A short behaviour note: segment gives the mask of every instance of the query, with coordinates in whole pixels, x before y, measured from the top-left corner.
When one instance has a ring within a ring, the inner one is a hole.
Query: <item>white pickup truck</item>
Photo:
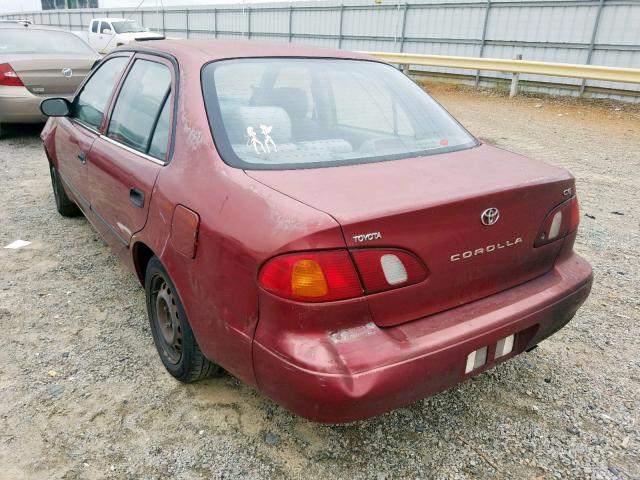
[[[122,18],[95,18],[90,21],[87,33],[83,32],[80,36],[86,40],[94,49],[100,53],[105,54],[118,47],[136,41],[156,40],[165,39],[164,35],[156,32],[152,32],[141,26],[134,20]]]

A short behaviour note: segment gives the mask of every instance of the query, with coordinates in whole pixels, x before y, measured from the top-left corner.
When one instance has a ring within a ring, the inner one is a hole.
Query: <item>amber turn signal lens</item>
[[[327,283],[321,267],[316,261],[309,259],[298,260],[293,266],[291,278],[291,290],[294,295],[300,297],[322,297],[326,295],[328,291]]]
[[[324,250],[286,254],[273,258],[265,263],[259,273],[259,282],[261,287],[276,295],[298,301],[317,302],[334,301],[363,296],[363,289],[354,265],[349,254],[346,250]]]

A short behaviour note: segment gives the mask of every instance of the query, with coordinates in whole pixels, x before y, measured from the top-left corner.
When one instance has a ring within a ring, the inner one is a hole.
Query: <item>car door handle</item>
[[[86,155],[84,151],[80,151],[77,156],[77,157],[83,165],[86,164]]]
[[[134,187],[135,188],[131,188],[130,193],[130,201],[136,206],[140,208],[144,208],[144,193]]]

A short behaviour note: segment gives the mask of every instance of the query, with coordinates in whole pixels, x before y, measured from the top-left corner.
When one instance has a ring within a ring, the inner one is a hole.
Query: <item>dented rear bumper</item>
[[[367,321],[366,311],[356,302],[342,302],[341,310],[327,310],[327,323],[335,326],[335,318],[329,317],[342,310],[362,318],[362,324],[341,329],[322,329],[322,313],[318,308],[308,315],[299,313],[300,304],[291,304],[288,310],[264,292],[261,302],[261,316],[255,336],[253,350],[255,374],[261,390],[276,401],[297,414],[316,421],[334,423],[362,419],[403,406],[446,389],[532,347],[564,326],[588,297],[592,282],[591,266],[577,255],[567,251],[547,274],[521,285],[463,306],[393,327],[381,328]],[[486,363],[470,372],[464,373],[469,353],[484,346],[488,348]],[[511,353],[495,360],[495,348],[498,341],[513,334],[516,338]],[[296,318],[284,321],[289,328],[279,329],[269,328],[272,322],[280,322],[288,313]]]

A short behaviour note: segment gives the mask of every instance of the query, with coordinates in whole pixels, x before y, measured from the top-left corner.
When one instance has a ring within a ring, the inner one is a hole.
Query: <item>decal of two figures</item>
[[[257,138],[257,134],[252,126],[248,126],[246,131],[248,136],[247,146],[252,147],[256,154],[260,155],[259,146],[264,154],[271,153],[271,147],[273,147],[274,153],[278,151],[275,143],[271,136],[272,126],[268,126],[261,124],[260,127],[261,132],[265,140],[262,142]]]

